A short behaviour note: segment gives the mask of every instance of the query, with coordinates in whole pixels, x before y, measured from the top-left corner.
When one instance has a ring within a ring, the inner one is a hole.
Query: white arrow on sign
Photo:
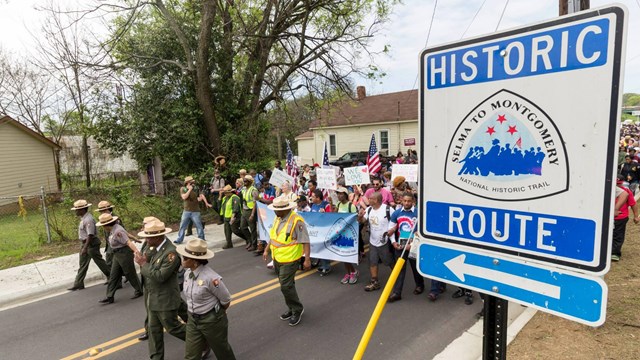
[[[465,263],[466,255],[462,254],[444,263],[445,266],[458,278],[463,282],[465,281],[465,274],[480,278],[498,282],[528,291],[557,299],[560,299],[560,287],[514,275]]]

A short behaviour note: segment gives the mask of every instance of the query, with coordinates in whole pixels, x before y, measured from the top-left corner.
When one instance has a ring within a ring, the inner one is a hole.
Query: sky
[[[394,8],[390,21],[374,41],[372,51],[380,51],[387,44],[390,48],[389,55],[380,57],[375,61],[380,69],[387,74],[383,79],[374,81],[362,79],[354,79],[355,84],[366,86],[368,95],[407,90],[417,88],[417,77],[419,70],[418,58],[421,51],[425,48],[491,33],[523,26],[551,19],[558,16],[558,0],[439,0],[436,7],[436,0],[405,0]],[[34,9],[34,6],[43,5],[50,1],[62,7],[78,4],[81,0],[0,0],[0,46],[4,51],[19,55],[33,55],[34,42],[33,37],[38,35],[43,15]],[[629,15],[624,86],[624,92],[640,93],[640,0],[617,0],[627,7]],[[601,7],[612,3],[600,0],[591,0],[591,8]],[[430,29],[432,15],[434,21]]]

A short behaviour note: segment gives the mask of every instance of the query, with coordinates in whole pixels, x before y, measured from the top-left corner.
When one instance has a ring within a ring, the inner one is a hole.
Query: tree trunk
[[[56,175],[57,191],[62,191],[61,173],[60,164],[60,150],[55,149],[53,150],[54,158],[54,164]]]
[[[203,113],[203,118],[212,154],[221,154],[220,136],[214,108],[214,99],[211,86],[209,67],[210,42],[213,23],[215,18],[215,1],[208,0],[203,2],[202,17],[195,64],[196,71],[195,78],[196,97]]]
[[[82,149],[85,174],[85,183],[87,188],[91,188],[90,167],[89,156],[89,152],[87,140],[87,136],[83,134],[82,139]]]

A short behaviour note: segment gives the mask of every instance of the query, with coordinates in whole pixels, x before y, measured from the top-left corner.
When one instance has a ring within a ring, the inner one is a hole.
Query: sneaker
[[[465,291],[463,289],[459,288],[458,289],[458,290],[452,294],[452,298],[459,298],[465,295]]]
[[[612,255],[611,258],[611,260],[616,262],[620,261],[620,256],[616,255]]]
[[[350,277],[352,276],[348,273],[346,274],[345,274],[341,281],[342,284],[346,284],[350,282]]]
[[[273,269],[274,268],[274,264],[273,260],[271,261],[267,264],[267,268],[269,269]]]
[[[289,326],[295,326],[299,324],[301,320],[302,314],[304,313],[304,309],[298,314],[293,313],[289,320]]]
[[[318,269],[318,273],[319,272],[321,277],[323,277],[329,274],[331,270],[330,268],[328,269]]]
[[[357,283],[359,275],[359,273],[356,269],[356,271],[350,274],[349,277],[348,282],[349,284],[353,284]]]
[[[474,300],[473,295],[471,294],[466,294],[465,300],[464,301],[466,305],[470,305],[473,304]]]
[[[290,310],[289,310],[281,315],[280,314],[280,319],[284,321],[288,320],[293,316],[293,312]]]
[[[439,295],[439,294],[434,292],[430,292],[428,295],[429,300],[433,302],[434,302],[438,299]]]
[[[381,286],[378,281],[372,281],[366,286],[365,287],[365,291],[369,292],[373,291],[378,290],[382,287]]]

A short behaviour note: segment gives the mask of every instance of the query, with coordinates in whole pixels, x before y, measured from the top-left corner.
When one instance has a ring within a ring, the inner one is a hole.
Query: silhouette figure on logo
[[[517,146],[511,149],[511,144],[508,143],[504,146],[500,146],[500,139],[493,139],[491,148],[485,154],[485,149],[480,146],[471,147],[468,152],[465,158],[459,161],[464,164],[457,175],[472,175],[487,176],[491,173],[497,176],[542,175],[542,163],[546,155],[539,146],[536,150],[532,147],[528,150],[523,151]]]

